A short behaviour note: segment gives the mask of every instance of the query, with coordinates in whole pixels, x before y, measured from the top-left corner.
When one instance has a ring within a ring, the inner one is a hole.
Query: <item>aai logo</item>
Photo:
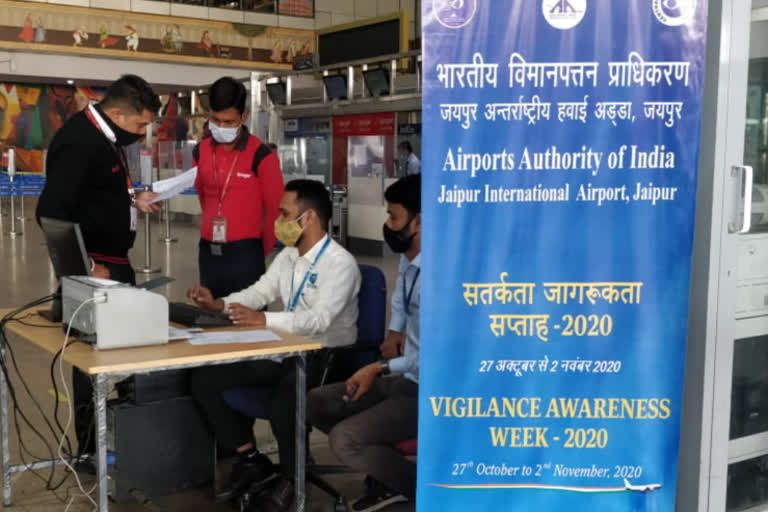
[[[477,10],[477,0],[433,0],[433,6],[436,17],[440,24],[448,28],[455,29],[461,28],[469,24],[474,17]]]
[[[587,5],[587,0],[542,0],[542,6],[543,14],[546,20],[554,27],[561,30],[571,29],[579,24],[585,16]]]
[[[697,5],[697,0],[653,0],[653,10],[656,17],[660,22],[668,26],[680,26],[689,23],[693,18],[695,14]]]

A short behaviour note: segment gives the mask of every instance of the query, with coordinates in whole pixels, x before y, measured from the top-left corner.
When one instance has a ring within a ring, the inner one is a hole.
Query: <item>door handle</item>
[[[732,166],[730,177],[739,181],[734,188],[735,193],[734,202],[734,209],[731,222],[729,222],[728,227],[729,233],[736,234],[744,234],[749,232],[751,228],[753,179],[754,177],[752,166]]]

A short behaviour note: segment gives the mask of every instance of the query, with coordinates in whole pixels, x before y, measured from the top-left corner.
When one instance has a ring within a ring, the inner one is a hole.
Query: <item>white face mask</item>
[[[219,143],[226,144],[232,143],[237,137],[240,131],[240,127],[224,128],[218,126],[212,122],[209,122],[209,126],[211,133],[212,137]]]

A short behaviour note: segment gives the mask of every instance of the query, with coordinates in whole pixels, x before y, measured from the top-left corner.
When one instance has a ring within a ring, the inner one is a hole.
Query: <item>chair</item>
[[[386,280],[382,271],[376,267],[367,265],[360,265],[361,286],[358,298],[359,311],[357,324],[358,334],[356,343],[352,346],[329,349],[329,357],[320,384],[345,380],[358,369],[377,360],[379,355],[379,348],[384,338],[386,327]],[[268,419],[270,415],[271,389],[262,387],[239,387],[228,390],[223,393],[224,400],[230,407],[244,415],[256,419]],[[343,497],[331,486],[311,471],[307,473],[307,480],[331,496],[339,503],[343,503]]]

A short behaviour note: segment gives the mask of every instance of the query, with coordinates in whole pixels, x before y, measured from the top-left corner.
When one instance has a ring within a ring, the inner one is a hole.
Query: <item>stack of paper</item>
[[[169,341],[182,340],[189,339],[197,333],[204,331],[199,328],[183,329],[173,328],[175,327],[169,327]]]
[[[205,332],[190,334],[189,343],[193,345],[212,345],[223,344],[246,343],[256,343],[280,341],[281,339],[278,335],[268,330],[252,330],[248,331]]]

